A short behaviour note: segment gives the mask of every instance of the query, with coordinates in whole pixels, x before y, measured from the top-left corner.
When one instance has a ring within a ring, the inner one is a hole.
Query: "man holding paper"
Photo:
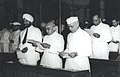
[[[60,53],[60,55],[64,58],[66,58],[65,69],[75,71],[90,70],[89,60],[88,58],[91,54],[92,53],[91,38],[88,33],[83,30],[79,27],[79,22],[78,17],[71,17],[66,20],[66,21],[71,32],[71,33],[68,34],[67,41],[67,47],[65,51]]]
[[[60,57],[59,56],[59,52],[62,52],[64,48],[64,43],[63,36],[58,33],[55,28],[56,27],[54,23],[55,22],[48,22],[46,26],[46,30],[47,34],[44,38],[43,41],[43,43],[39,43],[39,45],[37,45],[40,50],[41,48],[40,52],[42,49],[44,53],[42,57],[40,65],[52,68],[62,68],[62,61]],[[38,49],[37,51],[39,51]]]
[[[91,57],[91,58],[100,59],[104,59],[109,60],[109,48],[108,41],[109,43],[112,39],[110,31],[110,29],[109,25],[102,23],[101,19],[99,15],[94,15],[93,17],[93,21],[94,25],[90,27],[92,28],[91,29],[93,32],[92,36],[91,34],[92,41],[92,45],[93,51]]]

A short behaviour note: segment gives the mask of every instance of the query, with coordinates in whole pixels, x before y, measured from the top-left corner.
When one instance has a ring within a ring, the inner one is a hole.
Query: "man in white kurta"
[[[3,45],[1,49],[2,52],[9,53],[9,46],[10,40],[9,39],[11,35],[10,31],[6,28],[4,29],[3,29],[1,37],[1,41],[0,41]]]
[[[112,21],[112,25],[113,25],[110,29],[111,31],[112,39],[110,43],[109,44],[110,52],[118,52],[120,39],[120,28],[119,21],[117,19],[113,19]]]
[[[110,29],[109,25],[102,23],[100,17],[98,15],[94,15],[93,18],[93,23],[96,24],[92,26],[91,29],[93,32],[92,36],[91,34],[92,40],[92,46],[93,50],[91,58],[100,59],[104,59],[108,60],[109,58],[109,47],[108,42],[110,42],[112,38],[111,36]]]
[[[89,60],[88,58],[91,54],[92,53],[91,38],[88,33],[83,30],[79,27],[79,24],[78,17],[71,17],[66,20],[69,28],[71,32],[71,33],[68,34],[67,41],[67,47],[65,51],[60,54],[64,54],[60,56],[63,56],[63,58],[66,58],[65,69],[75,71],[90,70]]]
[[[59,56],[59,52],[62,52],[64,48],[64,41],[63,36],[56,31],[56,29],[53,29],[56,27],[54,23],[53,22],[49,22],[46,26],[46,30],[47,34],[44,38],[43,40],[43,45],[46,46],[44,44],[47,44],[51,47],[47,47],[49,48],[44,50],[43,49],[44,53],[42,57],[40,65],[52,68],[62,68],[62,61],[60,57]]]
[[[30,14],[25,14],[23,15],[24,23],[26,27],[20,34],[20,46],[19,44],[20,51],[18,51],[17,55],[19,59],[19,62],[23,64],[30,65],[37,65],[37,62],[40,58],[39,52],[38,54],[35,50],[35,47],[31,45],[33,44],[28,43],[28,40],[34,40],[40,42],[42,42],[42,35],[40,30],[32,25],[34,19],[33,18]],[[27,31],[27,36],[26,41],[23,45],[23,43],[26,33]]]
[[[18,47],[19,42],[20,30],[20,25],[22,25],[18,22],[14,22],[9,24],[12,26],[13,26],[13,31],[10,38],[10,46],[11,44],[10,51],[11,53],[15,52]]]

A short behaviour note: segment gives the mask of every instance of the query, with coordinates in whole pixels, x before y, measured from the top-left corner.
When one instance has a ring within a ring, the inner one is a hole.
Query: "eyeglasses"
[[[99,20],[93,20],[93,22],[97,22]]]
[[[68,24],[69,29],[70,28],[73,28],[75,24],[76,26],[77,22],[73,22],[75,23]]]

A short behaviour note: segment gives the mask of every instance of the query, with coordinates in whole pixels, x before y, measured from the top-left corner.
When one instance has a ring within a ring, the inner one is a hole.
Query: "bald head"
[[[48,22],[46,26],[46,31],[48,35],[50,35],[54,33],[55,31],[54,26],[55,28],[55,24],[52,22]]]
[[[101,17],[100,19],[99,15],[94,15],[93,18],[93,22],[95,26],[99,25],[101,21]]]

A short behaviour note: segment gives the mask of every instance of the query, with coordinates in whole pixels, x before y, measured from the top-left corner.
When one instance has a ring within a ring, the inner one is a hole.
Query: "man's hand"
[[[60,59],[61,58],[65,58],[69,57],[67,52],[59,52]]]
[[[37,47],[37,44],[32,42],[27,42],[31,44],[32,44],[33,47]]]
[[[78,54],[76,52],[72,52],[72,53],[67,54],[72,58],[76,57]]]
[[[16,48],[16,51],[20,51],[20,48]]]
[[[63,52],[59,52],[59,55],[62,57],[67,54],[69,53]]]
[[[49,48],[50,50],[50,46],[52,46],[46,43],[41,43],[41,45],[45,48]]]
[[[14,43],[14,40],[10,40],[10,43]]]
[[[97,33],[93,33],[93,36],[97,38],[100,38],[100,35]]]
[[[120,42],[118,41],[112,41],[112,42],[117,44],[118,43]]]
[[[26,53],[28,49],[27,47],[23,48],[21,51],[22,53]]]

